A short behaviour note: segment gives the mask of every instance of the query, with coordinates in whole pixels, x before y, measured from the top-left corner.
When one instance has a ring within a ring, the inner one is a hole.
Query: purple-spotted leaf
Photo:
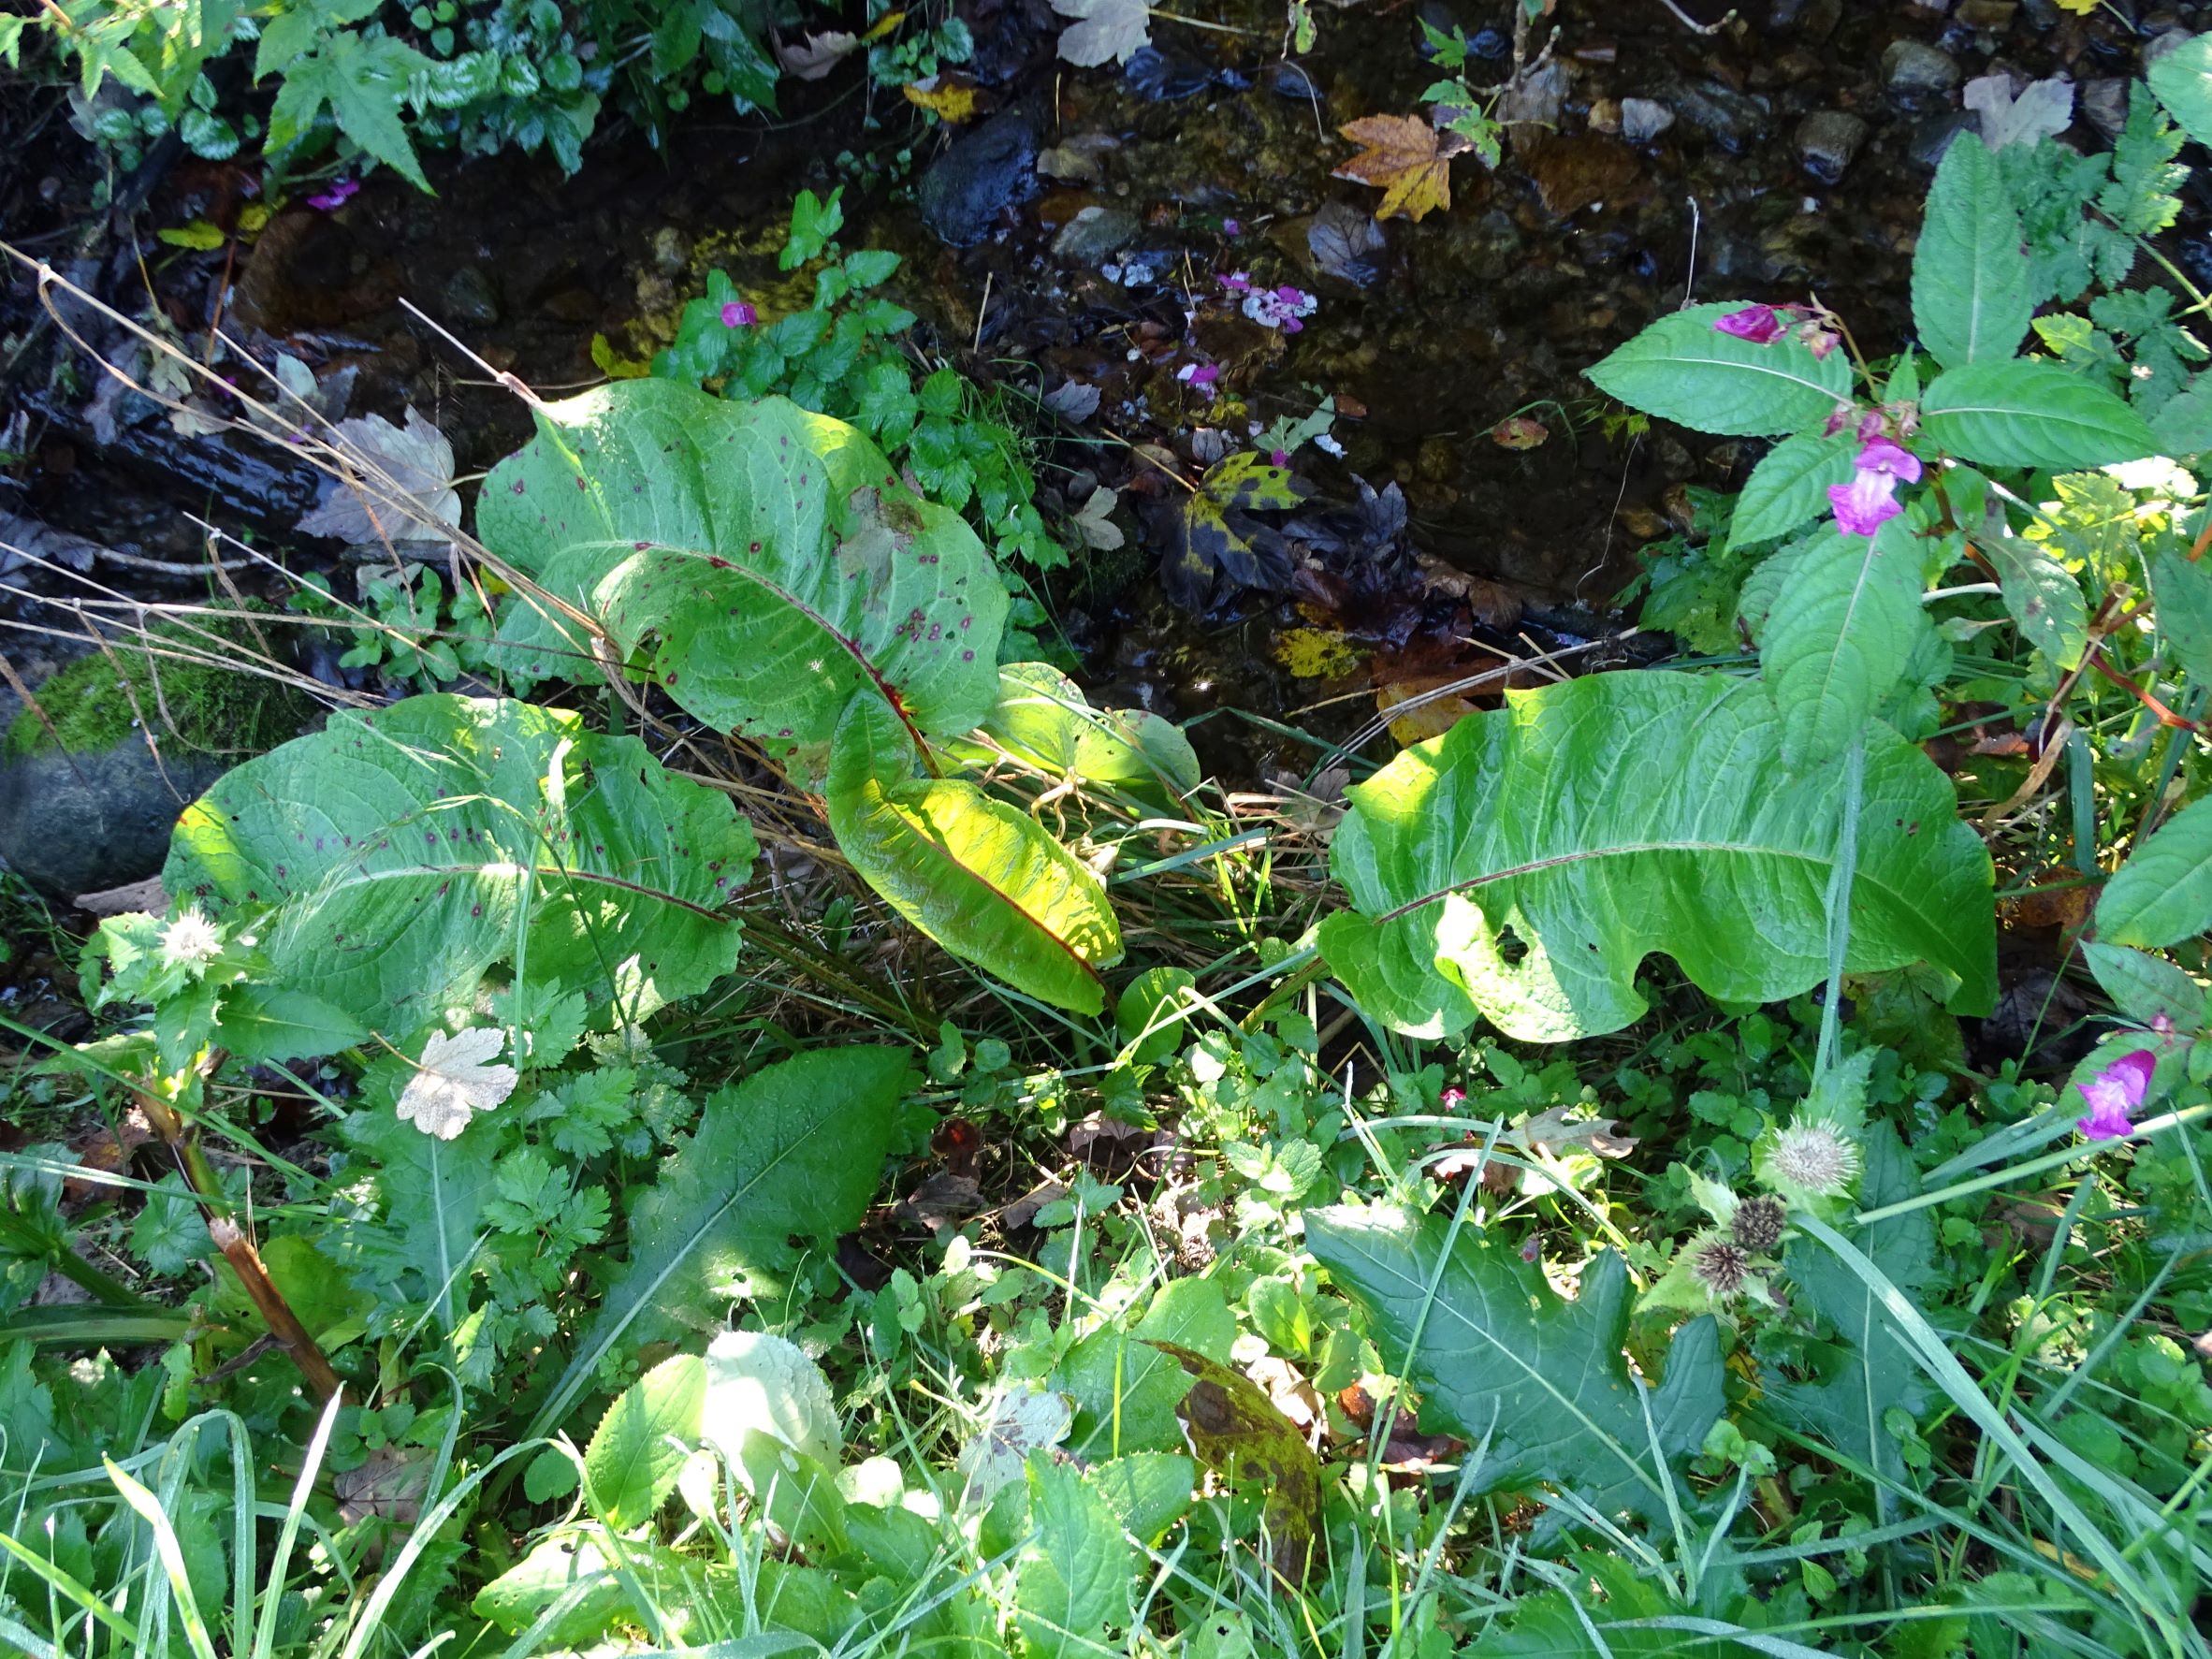
[[[479,499],[476,531],[486,546],[594,619],[616,648],[695,718],[756,740],[778,761],[811,781],[819,778],[839,714],[861,689],[894,699],[915,731],[928,737],[966,732],[986,716],[997,694],[997,645],[1008,600],[986,549],[955,513],[917,497],[859,430],[781,400],[729,400],[663,380],[620,382],[538,410],[539,436],[491,472]],[[595,678],[588,631],[517,599],[502,624],[508,664],[538,677]]]

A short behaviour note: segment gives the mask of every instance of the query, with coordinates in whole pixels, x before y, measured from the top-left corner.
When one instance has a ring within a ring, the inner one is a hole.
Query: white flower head
[[[513,1066],[490,1063],[503,1048],[507,1036],[502,1028],[468,1029],[451,1036],[442,1032],[429,1037],[417,1069],[399,1099],[398,1116],[440,1140],[453,1141],[467,1126],[475,1111],[488,1110],[507,1099],[517,1085],[518,1074]]]
[[[1815,1119],[1793,1124],[1776,1134],[1763,1160],[1763,1173],[1815,1198],[1832,1198],[1843,1195],[1858,1176],[1862,1158],[1856,1142],[1832,1122]]]
[[[220,953],[224,944],[223,929],[196,907],[189,907],[163,928],[159,936],[162,958],[167,966],[187,969],[196,979],[203,975],[209,963]]]

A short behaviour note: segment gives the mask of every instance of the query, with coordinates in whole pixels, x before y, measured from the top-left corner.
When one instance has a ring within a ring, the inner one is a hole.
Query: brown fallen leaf
[[[1368,116],[1341,126],[1340,134],[1363,147],[1361,153],[1335,168],[1332,175],[1384,189],[1385,196],[1374,214],[1377,221],[1401,211],[1417,222],[1433,208],[1449,208],[1449,158],[1473,147],[1465,138],[1454,133],[1441,132],[1418,116]]]
[[[1539,421],[1528,416],[1516,415],[1501,420],[1491,429],[1490,436],[1498,446],[1514,451],[1531,450],[1543,444],[1550,436],[1549,429]]]
[[[814,80],[825,78],[837,63],[856,50],[861,43],[858,36],[843,30],[808,33],[802,43],[779,43],[777,50],[779,61],[785,71],[799,80]]]

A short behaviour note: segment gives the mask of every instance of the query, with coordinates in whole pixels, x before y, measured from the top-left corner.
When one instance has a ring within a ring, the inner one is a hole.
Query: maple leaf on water
[[[1365,117],[1339,127],[1342,135],[1363,147],[1361,153],[1335,168],[1332,175],[1382,188],[1386,195],[1374,214],[1377,221],[1402,211],[1417,222],[1433,209],[1450,206],[1449,160],[1474,146],[1461,134],[1439,131],[1418,116],[1378,116]]]
[[[452,1141],[466,1128],[475,1111],[489,1110],[509,1097],[517,1085],[518,1073],[512,1066],[490,1063],[505,1043],[506,1032],[497,1027],[466,1030],[455,1035],[434,1033],[427,1043],[416,1070],[400,1096],[396,1109],[399,1118],[441,1140]]]
[[[1080,66],[1094,66],[1111,60],[1125,63],[1149,41],[1149,11],[1143,0],[1052,0],[1054,11],[1076,21],[1060,34],[1057,48],[1059,57]]]

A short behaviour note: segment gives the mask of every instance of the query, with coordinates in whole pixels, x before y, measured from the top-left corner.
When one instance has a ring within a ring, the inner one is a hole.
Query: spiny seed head
[[[1717,1297],[1732,1296],[1742,1288],[1749,1275],[1750,1264],[1749,1252],[1726,1239],[1716,1237],[1693,1246],[1692,1272],[1700,1283]]]
[[[1787,1206],[1780,1200],[1765,1194],[1744,1199],[1739,1205],[1732,1219],[1730,1231],[1734,1243],[1750,1252],[1761,1253],[1770,1250],[1779,1241],[1787,1222]]]
[[[1855,1179],[1860,1170],[1860,1153],[1855,1142],[1831,1123],[1815,1122],[1794,1124],[1777,1134],[1768,1160],[1771,1171],[1784,1181],[1816,1197],[1829,1197],[1842,1195]]]
[[[222,930],[195,907],[186,910],[162,930],[160,937],[162,956],[169,966],[186,968],[197,978],[223,947]]]

